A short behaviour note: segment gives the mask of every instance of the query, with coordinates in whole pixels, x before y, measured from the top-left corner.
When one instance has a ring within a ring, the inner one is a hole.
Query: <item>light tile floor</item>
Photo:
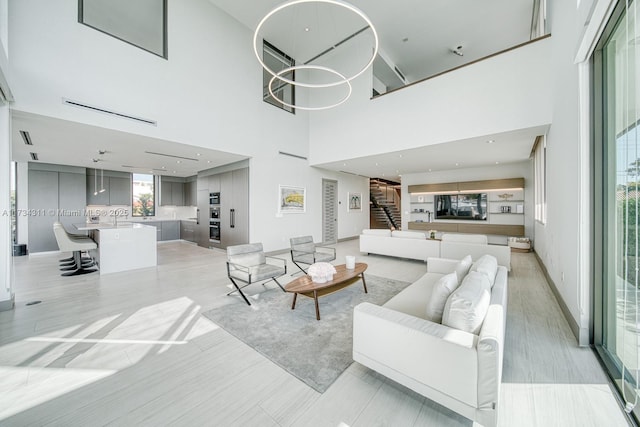
[[[238,314],[250,308],[236,296],[228,296],[224,251],[202,249],[186,242],[159,243],[157,268],[102,276],[96,274],[67,278],[60,277],[57,268],[58,253],[15,258],[16,310],[0,313],[0,426],[50,425],[67,426],[129,425],[294,426],[471,426],[471,422],[354,362],[323,395],[316,392],[202,316],[201,312],[226,304],[238,304]],[[603,373],[590,349],[578,347],[546,283],[533,254],[513,254],[499,426],[627,426]],[[338,260],[351,253],[369,264],[368,274],[408,281],[418,279],[426,270],[425,263],[359,253],[357,239],[336,244]],[[257,293],[264,290],[259,284],[246,290]],[[41,304],[26,306],[32,300],[42,300]]]

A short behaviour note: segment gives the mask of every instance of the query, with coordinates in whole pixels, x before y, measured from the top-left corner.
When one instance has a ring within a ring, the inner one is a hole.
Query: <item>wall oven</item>
[[[219,243],[220,241],[220,226],[219,222],[211,222],[209,228],[210,232],[209,237],[210,240]]]
[[[213,193],[209,193],[209,204],[212,205],[219,205],[220,203],[220,193],[218,192],[211,192]]]

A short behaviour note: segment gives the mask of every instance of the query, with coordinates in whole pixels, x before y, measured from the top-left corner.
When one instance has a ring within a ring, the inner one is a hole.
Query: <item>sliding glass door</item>
[[[636,7],[637,1],[621,1],[608,26],[594,57],[595,122],[596,196],[596,244],[595,317],[594,342],[623,397],[628,409],[639,419],[640,401],[638,392],[640,368],[640,276],[639,272],[640,244],[640,136],[638,129],[640,117],[640,86],[639,82],[640,64],[640,28],[638,22],[640,7]]]

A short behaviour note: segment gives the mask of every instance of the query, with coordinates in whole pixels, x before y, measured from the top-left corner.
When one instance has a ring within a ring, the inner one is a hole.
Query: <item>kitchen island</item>
[[[116,224],[98,223],[88,223],[74,224],[75,228],[81,231],[89,231],[90,235],[97,244],[97,249],[91,251],[90,254],[98,266],[101,275],[106,274],[143,268],[153,267],[157,266],[157,246],[156,227],[138,223],[125,222]]]

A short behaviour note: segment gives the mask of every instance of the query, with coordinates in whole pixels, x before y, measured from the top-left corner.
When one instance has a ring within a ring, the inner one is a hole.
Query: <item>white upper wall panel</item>
[[[371,100],[371,72],[353,81],[354,92],[349,102],[335,109],[319,112],[310,116],[310,160],[312,164],[320,164],[347,159],[420,147],[516,130],[549,125],[552,117],[552,91],[550,66],[551,54],[551,39],[547,38],[525,46],[378,98]]]
[[[79,23],[77,0],[20,0],[10,4],[10,68],[16,109],[32,113],[173,141],[207,147],[239,154],[254,155],[269,146],[305,156],[307,148],[308,120],[305,113],[289,114],[262,101],[262,69],[252,53],[250,31],[228,15],[205,0],[168,1],[168,61]],[[134,116],[157,121],[156,127],[64,105],[62,98]],[[264,130],[278,128],[277,133]]]

